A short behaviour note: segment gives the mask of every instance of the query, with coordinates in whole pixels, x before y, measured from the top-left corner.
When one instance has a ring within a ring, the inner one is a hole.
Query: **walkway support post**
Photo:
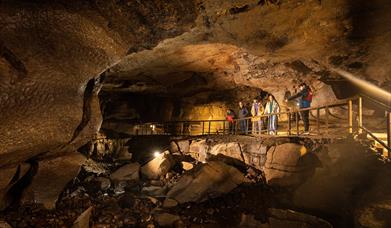
[[[387,122],[386,120],[387,124],[387,143],[388,147],[391,147],[391,112],[388,112],[387,115]],[[388,151],[388,157],[390,157],[390,155],[391,151]]]
[[[296,126],[296,135],[299,135],[299,123],[298,116],[298,112],[295,112],[295,116]]]
[[[362,103],[362,97],[359,97],[358,100],[358,129],[359,127],[358,131],[360,134],[364,131],[362,130],[363,124],[363,118],[362,114],[363,116]]]
[[[327,105],[325,109],[325,115],[326,113],[325,117],[326,115],[326,134],[330,133],[329,132],[329,108]]]
[[[353,104],[352,100],[349,100],[348,103],[348,119],[349,129],[349,133],[352,134],[353,132]]]
[[[316,111],[316,114],[317,118],[316,116],[317,120],[316,118],[317,128],[317,133],[319,136],[320,132],[320,111],[319,107]]]
[[[291,135],[291,113],[289,113],[287,114],[288,118],[288,135]]]

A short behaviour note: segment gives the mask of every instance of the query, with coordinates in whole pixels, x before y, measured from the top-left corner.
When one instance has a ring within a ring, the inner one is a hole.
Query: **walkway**
[[[368,138],[374,141],[375,146],[383,150],[383,152],[391,153],[391,114],[390,116],[391,107],[378,102],[387,114],[384,123],[379,126],[370,122],[373,117],[367,119],[366,126],[364,126],[363,113],[363,97],[358,97],[341,101],[336,103],[318,107],[314,107],[300,110],[276,113],[261,116],[263,126],[267,126],[267,119],[272,115],[278,115],[278,131],[276,135],[269,135],[267,127],[262,128],[261,132],[254,131],[252,125],[253,121],[252,117],[241,119],[236,119],[232,124],[225,120],[205,120],[177,121],[160,123],[156,122],[149,123],[135,124],[132,131],[134,135],[162,135],[185,136],[197,136],[221,134],[221,135],[230,134],[235,134],[268,137],[284,137],[288,136],[295,137],[318,138],[326,139],[344,138],[350,135],[360,135],[365,132]],[[300,120],[300,111],[310,110],[310,131],[308,135],[304,135],[302,123]],[[246,129],[240,129],[239,124],[241,121],[245,122]],[[372,99],[367,97],[364,99]]]

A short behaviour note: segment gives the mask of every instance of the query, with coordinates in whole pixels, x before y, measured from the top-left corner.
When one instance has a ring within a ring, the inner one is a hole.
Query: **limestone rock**
[[[175,222],[180,220],[180,217],[176,215],[173,215],[168,213],[164,213],[162,214],[157,214],[155,215],[155,219],[159,225],[160,226],[165,227],[169,226],[173,226]]]
[[[202,162],[206,161],[207,155],[209,148],[209,146],[206,140],[202,140],[198,141],[192,141],[191,145],[190,143],[189,152],[190,156],[191,156],[195,159]]]
[[[110,179],[103,177],[97,177],[96,180],[98,182],[100,186],[99,186],[101,190],[106,191],[111,187],[111,183]]]
[[[244,149],[243,154],[244,160],[247,165],[252,166],[260,170],[262,170],[265,164],[266,160],[267,151],[267,147],[261,143],[257,142],[259,143],[248,143],[244,146],[243,151]]]
[[[13,228],[5,221],[0,221],[0,228]]]
[[[175,165],[175,161],[171,155],[167,152],[164,152],[143,166],[141,168],[141,174],[149,179],[157,179],[162,176],[166,175],[171,168]]]
[[[83,164],[83,168],[88,172],[90,173],[94,173],[98,175],[104,174],[108,172],[107,167],[102,163],[97,162],[91,159],[87,159]]]
[[[170,144],[170,151],[174,153],[177,152],[184,154],[188,154],[189,153],[190,145],[190,141],[188,140],[181,140],[177,141],[172,141]]]
[[[127,146],[123,146],[125,147],[121,147],[119,150],[118,155],[118,160],[131,160],[132,156],[131,152],[130,154],[129,151],[129,147]]]
[[[137,163],[129,163],[131,164],[127,164],[121,167],[112,173],[110,177],[112,180],[119,181],[128,181],[126,180],[133,181],[139,181],[139,175],[140,165]]]
[[[288,210],[276,209],[272,208],[268,210],[270,215],[269,220],[270,227],[274,228],[295,227],[307,227],[328,228],[332,228],[332,225],[328,222],[324,220],[314,216],[302,213],[297,212],[292,210]]]
[[[48,209],[54,209],[58,198],[61,193],[66,185],[79,173],[81,166],[86,159],[84,156],[77,152],[73,152],[61,157],[58,157],[41,161],[39,163],[38,173],[34,176],[32,183],[24,193],[22,199],[22,203],[34,203],[43,204],[44,207]]]
[[[169,208],[174,207],[178,205],[178,202],[175,200],[170,198],[166,198],[163,203],[163,207],[165,208]]]
[[[205,200],[208,196],[214,197],[229,192],[241,184],[248,181],[240,171],[235,168],[224,163],[219,161],[213,161],[203,165],[200,169],[191,174],[187,174],[181,177],[179,180],[167,194],[167,197],[174,199],[180,203],[189,202],[197,202]]]
[[[148,195],[153,196],[164,196],[167,192],[167,188],[165,187],[153,186],[150,186],[142,188],[141,192]]]
[[[303,182],[311,173],[314,169],[314,162],[310,161],[310,156],[305,147],[301,145],[292,143],[288,143],[276,146],[269,149],[267,153],[267,158],[264,169],[266,180],[268,184],[272,185],[276,185],[284,187],[292,187],[297,186]]]
[[[72,227],[73,228],[87,228],[91,227],[89,225],[90,219],[92,212],[93,207],[92,206],[87,209],[77,218]]]
[[[248,228],[253,227],[253,228],[258,227],[269,227],[268,224],[264,224],[260,221],[256,220],[254,215],[241,214],[241,221],[239,225],[239,227],[244,227]]]
[[[226,156],[231,157],[233,158],[244,162],[244,159],[242,153],[241,147],[239,143],[231,142],[229,143],[223,143],[215,145],[210,149],[209,153],[215,155],[222,154]]]
[[[183,161],[180,163],[182,164],[182,168],[187,171],[188,170],[189,170],[193,169],[194,165],[192,163]]]
[[[7,194],[12,186],[21,178],[27,173],[30,168],[30,165],[26,163],[22,163],[22,164],[5,168],[0,169],[0,210],[3,210],[8,207],[13,200],[11,196],[7,195]]]

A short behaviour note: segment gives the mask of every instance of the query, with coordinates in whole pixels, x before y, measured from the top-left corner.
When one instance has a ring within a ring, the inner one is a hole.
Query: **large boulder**
[[[252,166],[260,170],[262,170],[264,166],[266,161],[267,147],[258,141],[257,143],[248,143],[244,145],[243,152],[243,156],[244,160],[247,165]]]
[[[4,168],[0,169],[0,210],[2,210],[9,206],[13,199],[12,198],[8,193],[11,190],[12,186],[16,184],[20,178],[22,178],[27,173],[30,168],[30,165],[26,163],[23,163],[18,165]]]
[[[194,139],[190,145],[189,151],[189,155],[193,157],[195,159],[202,162],[205,162],[208,156],[209,146],[206,140],[202,140],[196,141]]]
[[[48,209],[54,209],[58,198],[61,193],[69,182],[78,175],[82,164],[85,162],[86,158],[81,154],[77,152],[73,152],[63,156],[45,160],[39,162],[39,166],[37,174],[33,177],[32,183],[26,190],[23,195],[22,200],[23,203],[34,203],[43,204],[44,207]]]
[[[210,154],[215,155],[221,154],[227,156],[244,162],[244,158],[242,152],[241,146],[239,143],[233,142],[229,142],[231,143],[222,143],[212,146],[209,152]]]
[[[115,181],[138,181],[140,176],[139,177],[140,164],[136,163],[131,163],[123,166],[118,169],[111,174],[110,178]]]
[[[190,141],[188,140],[181,140],[177,141],[171,141],[170,146],[170,151],[174,153],[178,152],[183,154],[187,154],[189,153],[190,145]]]
[[[284,187],[295,187],[299,185],[305,181],[314,171],[315,163],[311,155],[303,145],[292,143],[287,143],[275,146],[270,148],[267,153],[267,157],[264,169],[266,180],[268,184],[273,185]]]
[[[209,197],[215,197],[225,193],[229,192],[241,184],[249,181],[239,170],[220,161],[214,161],[201,165],[203,166],[191,173],[182,176],[172,189],[167,193],[167,197],[175,200],[180,203],[191,202],[199,202],[205,200]]]
[[[158,179],[158,178],[167,174],[175,164],[175,161],[171,154],[167,151],[159,155],[152,160],[148,162],[148,163],[141,167],[141,174],[145,177],[149,179]]]

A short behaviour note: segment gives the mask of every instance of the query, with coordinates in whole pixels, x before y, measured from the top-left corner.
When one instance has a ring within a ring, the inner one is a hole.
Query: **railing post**
[[[299,135],[299,125],[298,116],[298,112],[299,111],[295,112],[295,116],[296,126],[296,135]]]
[[[326,134],[330,133],[329,132],[329,108],[330,107],[326,106],[325,110],[326,114],[325,112],[326,116],[325,114],[326,122]]]
[[[211,122],[209,119],[208,130],[208,135],[210,135],[211,131]]]
[[[349,100],[348,103],[348,119],[349,129],[349,133],[352,134],[353,132],[353,105],[352,100]]]
[[[204,126],[205,124],[204,123],[206,122],[202,121],[202,135],[204,135]]]
[[[247,117],[246,122],[246,129],[245,134],[248,135],[249,133],[249,120]]]
[[[320,109],[318,108],[316,112],[316,117],[317,115],[316,119],[317,117],[316,121],[317,125],[317,133],[319,136],[320,132]]]
[[[388,112],[387,115],[387,143],[388,147],[391,147],[391,112]],[[390,157],[390,155],[391,151],[388,151],[388,157]]]
[[[358,100],[358,129],[359,127],[358,131],[361,135],[362,131],[363,123],[363,119],[362,114],[363,116],[362,103],[362,97],[359,97]]]
[[[288,135],[291,135],[291,113],[286,114],[288,115]]]

